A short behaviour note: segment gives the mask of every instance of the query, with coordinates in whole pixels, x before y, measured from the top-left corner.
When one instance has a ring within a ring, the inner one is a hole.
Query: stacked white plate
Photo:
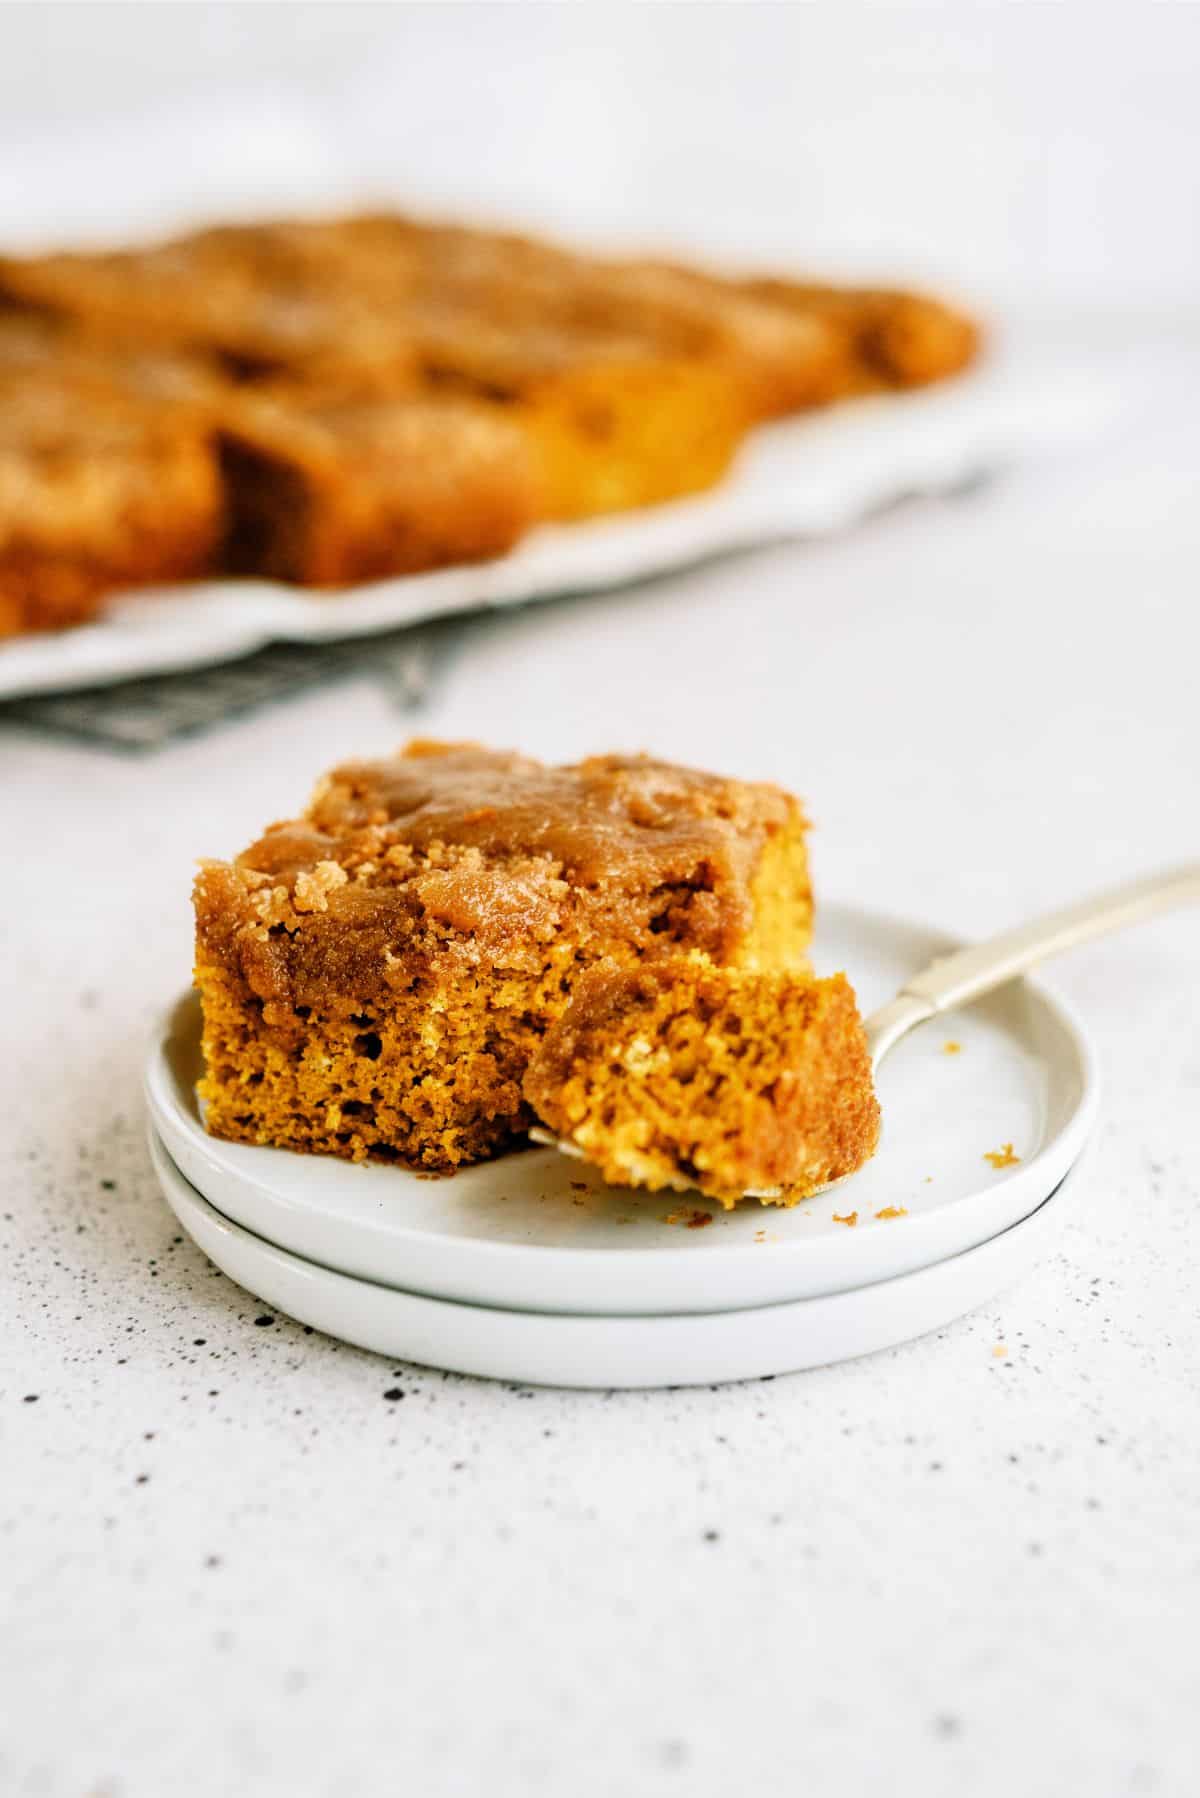
[[[185,1229],[224,1273],[272,1307],[339,1338],[390,1357],[510,1381],[602,1388],[714,1383],[808,1368],[885,1348],[937,1328],[994,1297],[1047,1251],[1061,1220],[1070,1175],[1090,1132],[1098,1099],[1095,1067],[1083,1032],[1059,999],[1027,979],[956,1015],[924,1026],[889,1055],[878,1077],[885,1132],[877,1157],[852,1179],[788,1211],[747,1203],[728,1213],[696,1194],[646,1194],[607,1187],[596,1173],[550,1149],[518,1154],[436,1181],[383,1164],[359,1165],[224,1142],[206,1135],[194,1089],[199,1070],[199,1003],[190,993],[173,1005],[152,1041],[147,1071],[152,1155],[168,1201]],[[819,968],[847,967],[866,1012],[891,997],[909,974],[955,945],[922,927],[848,908],[825,907],[814,955]]]

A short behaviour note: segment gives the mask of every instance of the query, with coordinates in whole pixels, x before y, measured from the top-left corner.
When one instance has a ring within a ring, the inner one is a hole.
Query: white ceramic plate
[[[845,1291],[929,1265],[994,1237],[1037,1209],[1077,1158],[1094,1120],[1098,1082],[1084,1034],[1059,1000],[1026,980],[955,1016],[920,1029],[888,1055],[878,1081],[885,1129],[878,1156],[849,1181],[788,1211],[746,1203],[730,1214],[696,1195],[638,1193],[606,1187],[598,1174],[550,1149],[515,1154],[439,1181],[383,1164],[363,1165],[222,1141],[205,1134],[193,1089],[199,1066],[199,1002],[190,994],[171,1007],[151,1042],[145,1083],[153,1122],[182,1173],[225,1215],[271,1243],[343,1273],[450,1300],[533,1311],[615,1314],[710,1312]],[[893,995],[905,977],[954,944],[929,929],[846,907],[825,906],[814,951],[819,968],[847,967],[867,1011]],[[1019,1161],[998,1171],[984,1158],[1010,1142]],[[666,1219],[710,1218],[699,1229]],[[908,1215],[880,1219],[889,1206]],[[856,1225],[836,1221],[856,1212]]]
[[[892,1347],[942,1326],[991,1299],[1045,1254],[1059,1233],[1065,1181],[1028,1218],[987,1243],[934,1266],[852,1292],[741,1310],[683,1316],[581,1316],[495,1309],[420,1296],[330,1271],[265,1242],[221,1215],[185,1180],[151,1129],[150,1151],[168,1201],[181,1224],[215,1265],[259,1300],[329,1335],[391,1358],[471,1375],[550,1386],[611,1389],[718,1383],[804,1370]]]
[[[1023,456],[1092,437],[1126,408],[1126,383],[1104,368],[1073,366],[1030,347],[995,356],[971,375],[924,392],[863,400],[755,432],[731,477],[711,494],[626,515],[535,531],[504,558],[322,595],[257,580],[213,582],[114,598],[94,625],[0,644],[0,698],[101,684],[243,656],[271,641],[310,642],[375,633],[436,616],[617,586],[754,544],[842,530],[873,509],[912,493],[944,490]]]

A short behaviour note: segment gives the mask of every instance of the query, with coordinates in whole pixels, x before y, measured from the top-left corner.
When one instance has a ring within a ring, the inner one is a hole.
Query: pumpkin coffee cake
[[[227,492],[228,523],[223,555],[227,569],[318,587],[330,587],[487,558],[513,547],[537,515],[540,493],[538,471],[523,433],[508,415],[468,399],[361,391],[294,391],[284,388],[251,393],[228,405],[217,443]]]
[[[32,339],[18,345],[15,335],[0,328],[0,639],[24,631],[61,628],[88,619],[108,591],[195,578],[212,570],[224,530],[224,507],[216,456],[207,432],[199,386],[193,392],[186,367],[162,361],[80,356],[49,363]]]
[[[709,491],[726,476],[747,436],[761,424],[853,397],[950,377],[974,360],[981,340],[974,320],[932,296],[710,270],[651,258],[614,258],[508,232],[385,213],[210,226],[157,244],[0,258],[0,375],[35,361],[70,391],[57,425],[44,405],[32,424],[18,406],[0,444],[0,636],[82,622],[117,589],[193,577],[251,575],[326,589],[503,554],[536,526],[623,512]],[[116,431],[112,387],[125,397],[125,423]]]
[[[522,1085],[534,1054],[589,968],[633,969],[668,954],[689,954],[714,967],[780,971],[803,968],[812,924],[802,807],[780,788],[685,769],[644,757],[602,756],[559,768],[473,745],[416,743],[388,760],[344,764],[323,780],[302,817],[274,825],[232,862],[204,864],[196,885],[196,976],[203,1003],[206,1125],[219,1136],[353,1158],[380,1157],[443,1172],[500,1152],[522,1139],[535,1117]]]
[[[867,1043],[852,990],[843,973],[823,980],[797,969],[762,971],[712,965],[704,957],[670,955],[632,967],[593,968],[576,983],[570,1003],[546,1033],[525,1076],[524,1093],[540,1119],[566,1144],[600,1167],[609,1182],[650,1188],[698,1189],[730,1207],[748,1192],[788,1206],[859,1167],[874,1152],[880,1127]]]

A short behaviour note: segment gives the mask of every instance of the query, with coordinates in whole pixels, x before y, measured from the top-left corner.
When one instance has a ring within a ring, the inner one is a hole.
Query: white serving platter
[[[754,545],[841,531],[875,509],[914,494],[946,491],[1021,458],[1094,437],[1124,412],[1131,396],[1128,376],[1102,364],[1076,363],[1033,346],[1010,345],[963,378],[920,392],[865,399],[763,428],[752,436],[731,476],[711,494],[614,517],[536,530],[504,558],[322,594],[261,581],[217,581],[114,597],[96,623],[0,644],[0,700],[38,692],[65,691],[234,659],[272,642],[316,642],[376,633],[437,617],[615,587]]]
[[[889,1055],[878,1076],[885,1128],[877,1157],[850,1180],[789,1210],[744,1203],[731,1213],[697,1195],[651,1194],[607,1187],[597,1173],[549,1148],[514,1154],[438,1180],[382,1163],[360,1164],[223,1141],[205,1133],[194,1088],[200,1069],[198,999],[190,993],[172,1004],[151,1037],[146,1068],[146,1093],[153,1126],[184,1175],[227,1219],[286,1251],[354,1278],[463,1303],[553,1313],[628,1315],[704,1313],[829,1295],[884,1281],[962,1253],[1009,1229],[1040,1207],[1078,1157],[1094,1121],[1099,1090],[1094,1060],[1082,1028],[1045,986],[1025,979],[956,1015],[923,1025]],[[814,957],[819,970],[848,969],[865,1012],[889,999],[910,974],[955,944],[930,928],[850,907],[825,905],[820,912]],[[1018,1160],[997,1169],[985,1158],[1008,1144]]]
[[[149,1148],[166,1197],[181,1225],[218,1268],[257,1299],[303,1323],[364,1350],[453,1372],[530,1384],[605,1389],[711,1384],[806,1370],[892,1347],[943,1326],[997,1296],[1054,1246],[1069,1182],[1064,1182],[1025,1220],[976,1248],[915,1272],[853,1291],[755,1308],[685,1316],[581,1316],[495,1309],[420,1296],[333,1272],[269,1244],[222,1216],[183,1177],[152,1130]]]

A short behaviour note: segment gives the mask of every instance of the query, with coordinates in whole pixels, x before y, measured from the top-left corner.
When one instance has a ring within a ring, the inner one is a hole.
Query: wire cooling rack
[[[461,643],[481,622],[471,617],[432,621],[379,636],[313,644],[277,643],[233,663],[140,678],[116,684],[12,700],[0,706],[0,723],[8,722],[119,751],[141,754],[158,750],[178,738],[210,730],[231,720],[339,680],[367,677],[382,687],[399,711],[418,711],[430,702]]]

